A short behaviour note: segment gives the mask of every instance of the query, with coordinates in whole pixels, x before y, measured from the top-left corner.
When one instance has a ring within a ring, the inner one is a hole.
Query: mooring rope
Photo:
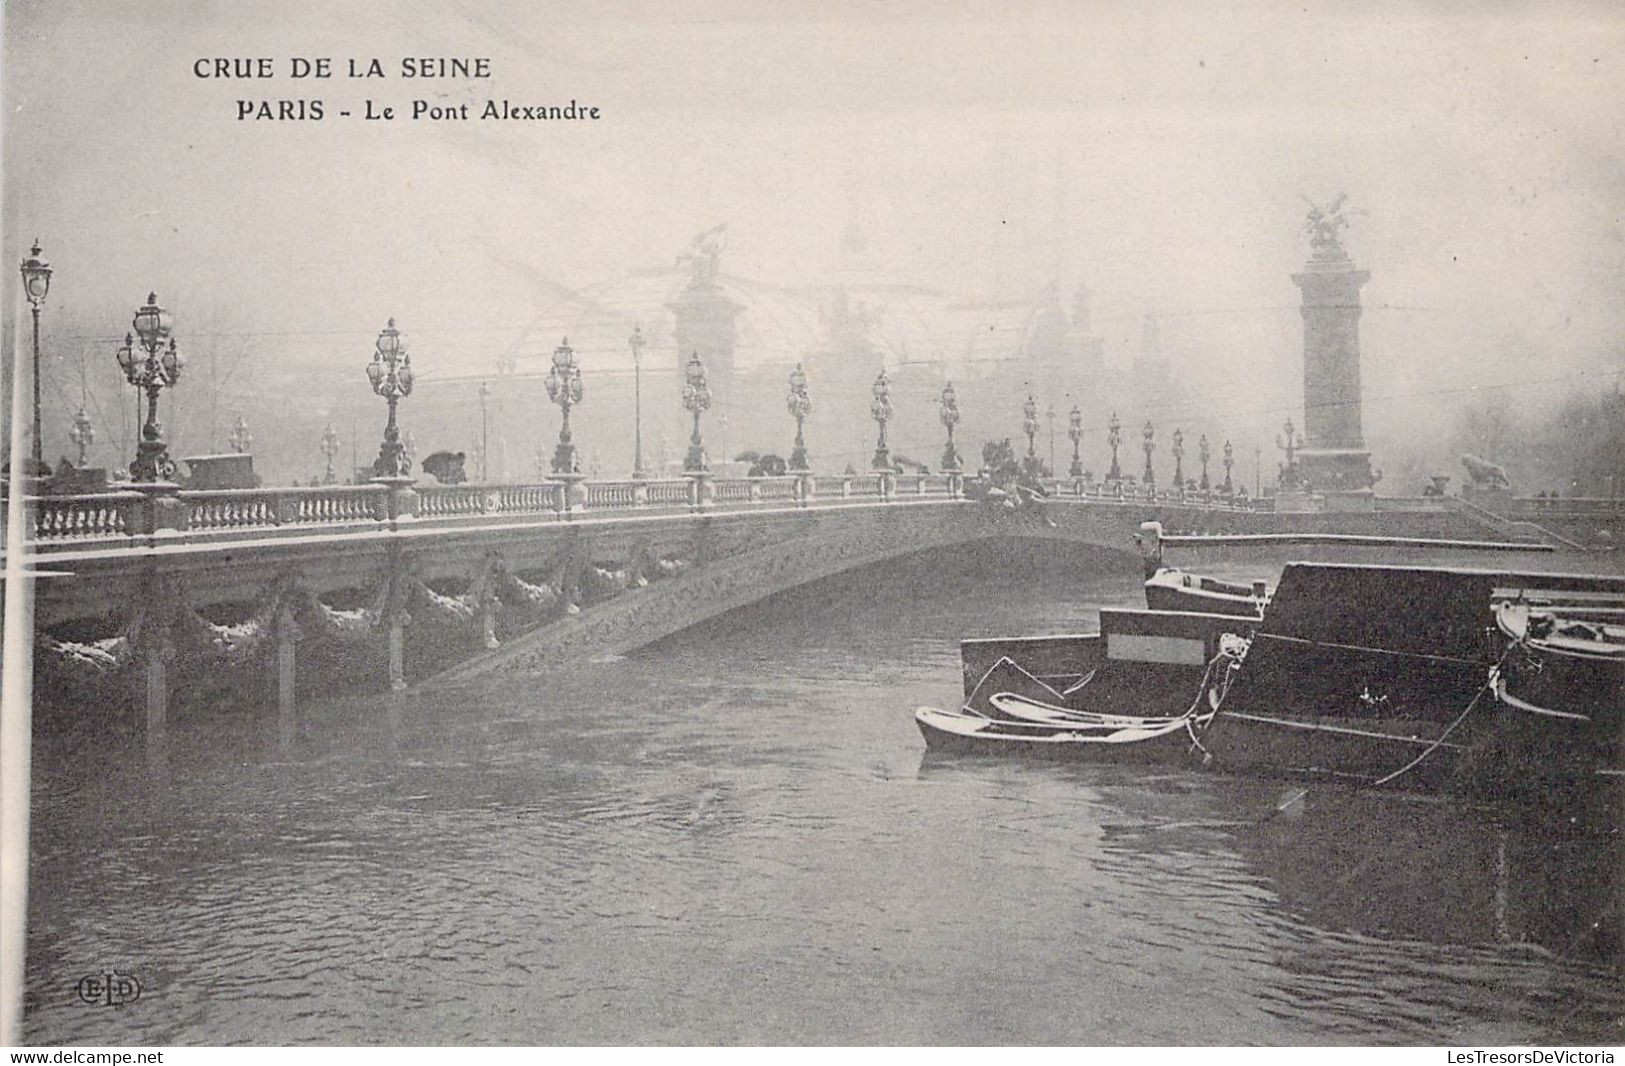
[[[1413,769],[1439,748],[1474,709],[1486,693],[1493,691],[1503,666],[1514,651],[1523,646],[1525,641],[1521,638],[1510,643],[1496,664],[1490,668],[1485,684],[1477,691],[1463,710],[1431,744],[1403,767],[1371,783],[1373,788],[1387,784]]]

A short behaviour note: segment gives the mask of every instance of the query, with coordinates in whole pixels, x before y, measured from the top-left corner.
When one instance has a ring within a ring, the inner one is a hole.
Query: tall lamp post
[[[1277,446],[1285,452],[1286,465],[1281,477],[1282,485],[1295,486],[1298,482],[1298,473],[1296,465],[1296,451],[1304,443],[1302,435],[1297,431],[1290,416],[1283,425],[1285,435],[1284,439],[1278,436]]]
[[[789,393],[787,399],[787,409],[796,422],[796,434],[788,465],[791,472],[804,473],[809,469],[809,461],[804,440],[804,420],[813,410],[807,387],[807,377],[802,365],[799,361],[789,378]]]
[[[562,423],[552,462],[552,473],[556,475],[573,475],[579,473],[579,461],[570,426],[570,413],[572,406],[580,402],[583,395],[581,372],[575,360],[575,354],[566,336],[553,352],[552,363],[545,383],[550,400],[561,408]]]
[[[1225,472],[1225,477],[1222,486],[1222,491],[1227,495],[1231,495],[1235,492],[1232,480],[1232,469],[1234,462],[1234,449],[1231,441],[1226,438],[1222,450],[1222,462]]]
[[[641,331],[641,325],[635,325],[628,342],[632,355],[634,370],[634,458],[632,477],[636,480],[643,480],[647,478],[647,473],[644,467],[641,436],[641,355],[646,343]]]
[[[168,312],[157,304],[155,294],[149,293],[148,302],[136,312],[133,322],[135,337],[127,334],[124,346],[117,351],[117,359],[130,384],[147,395],[147,412],[135,458],[129,467],[135,482],[155,483],[173,478],[176,467],[168,455],[157,413],[158,398],[163,388],[177,385],[184,363],[172,334],[172,321]]]
[[[1208,473],[1210,456],[1210,446],[1205,433],[1199,437],[1198,446],[1198,455],[1201,467],[1201,474],[1199,484],[1200,490],[1205,493],[1209,491],[1211,487]]]
[[[78,467],[85,468],[88,448],[94,443],[95,438],[93,423],[82,405],[74,418],[69,434],[70,439],[78,448]]]
[[[488,463],[489,451],[488,428],[488,401],[490,394],[490,389],[487,382],[481,381],[478,391],[481,416],[481,443],[478,467],[481,483],[488,482]]]
[[[1069,414],[1069,422],[1068,435],[1074,448],[1069,472],[1069,476],[1080,479],[1083,475],[1083,468],[1081,463],[1080,448],[1083,431],[1083,417],[1080,407],[1074,406]]]
[[[388,404],[388,415],[379,454],[373,467],[377,479],[411,479],[410,464],[401,441],[397,418],[398,403],[411,394],[414,380],[406,345],[395,326],[394,318],[390,318],[376,341],[373,358],[367,367],[367,375],[373,391]]]
[[[228,442],[238,454],[245,454],[250,451],[253,439],[245,418],[239,414]]]
[[[1107,440],[1111,450],[1111,462],[1107,480],[1114,482],[1120,482],[1122,477],[1119,462],[1119,449],[1122,442],[1122,426],[1117,414],[1114,410],[1108,424]]]
[[[1045,416],[1048,424],[1050,469],[1053,474],[1056,467],[1056,431],[1055,427],[1056,411],[1052,401],[1046,408]]]
[[[887,443],[887,424],[894,413],[890,397],[890,384],[886,372],[883,367],[872,387],[871,414],[878,426],[877,446],[872,459],[872,468],[879,471],[891,471],[892,464]]]
[[[1177,492],[1184,493],[1184,484],[1182,462],[1184,452],[1183,441],[1183,433],[1181,428],[1176,428],[1172,436],[1172,444],[1171,453],[1175,459],[1174,486]]]
[[[1154,491],[1155,485],[1155,478],[1152,460],[1155,444],[1155,428],[1149,419],[1145,425],[1142,432],[1143,443],[1142,444],[1145,456],[1145,464],[1143,479],[1148,489]]]
[[[1038,407],[1033,397],[1029,395],[1023,406],[1023,428],[1028,440],[1028,446],[1027,457],[1029,466],[1035,465],[1036,457],[1034,439],[1039,427],[1038,414]]]
[[[684,460],[684,472],[701,473],[709,469],[701,432],[701,414],[711,406],[712,395],[709,389],[704,365],[695,350],[685,365],[682,398],[684,407],[692,414],[693,424],[689,447]]]
[[[31,455],[36,468],[43,465],[42,442],[40,359],[40,312],[48,292],[52,272],[48,262],[40,258],[41,246],[36,238],[30,256],[21,263],[21,277],[32,315],[32,410],[33,418]]]
[[[320,442],[320,449],[326,460],[326,467],[323,484],[334,484],[336,480],[334,462],[340,447],[340,436],[329,421],[325,429]]]
[[[954,443],[954,430],[961,417],[957,396],[952,381],[945,383],[940,398],[940,408],[939,417],[947,433],[947,441],[943,455],[942,464],[944,471],[951,474],[960,471],[962,464]]]

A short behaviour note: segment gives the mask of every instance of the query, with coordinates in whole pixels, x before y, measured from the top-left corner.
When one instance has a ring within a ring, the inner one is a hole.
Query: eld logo
[[[76,989],[79,1000],[87,1005],[120,1006],[132,1003],[139,999],[142,990],[139,981],[132,975],[111,971],[106,971],[100,974],[87,975],[79,981]]]

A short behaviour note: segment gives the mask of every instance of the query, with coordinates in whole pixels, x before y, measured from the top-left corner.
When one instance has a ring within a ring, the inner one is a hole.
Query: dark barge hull
[[[976,685],[1004,657],[1060,694],[1094,672],[1091,682],[1058,703],[1101,712],[1145,716],[1178,715],[1188,708],[1225,633],[1252,641],[1219,713],[1192,739],[1183,730],[1136,753],[1095,745],[1087,752],[1004,739],[939,737],[936,747],[954,750],[1165,763],[1262,776],[1372,784],[1389,777],[1393,788],[1443,791],[1538,803],[1604,798],[1605,806],[1625,798],[1621,761],[1625,678],[1585,716],[1553,719],[1500,702],[1486,684],[1509,647],[1494,625],[1493,604],[1514,597],[1625,603],[1625,578],[1326,564],[1290,564],[1263,619],[1194,612],[1102,610],[1099,635],[963,641],[966,702],[976,712]]]

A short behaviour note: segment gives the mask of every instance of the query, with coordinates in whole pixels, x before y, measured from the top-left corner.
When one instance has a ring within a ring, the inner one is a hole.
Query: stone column
[[[1358,269],[1338,244],[1318,249],[1303,271],[1291,277],[1302,293],[1301,313],[1304,321],[1304,415],[1305,447],[1296,453],[1300,471],[1309,488],[1316,493],[1370,496],[1375,481],[1362,433],[1360,351],[1359,347],[1360,289],[1371,278],[1368,271]]]

